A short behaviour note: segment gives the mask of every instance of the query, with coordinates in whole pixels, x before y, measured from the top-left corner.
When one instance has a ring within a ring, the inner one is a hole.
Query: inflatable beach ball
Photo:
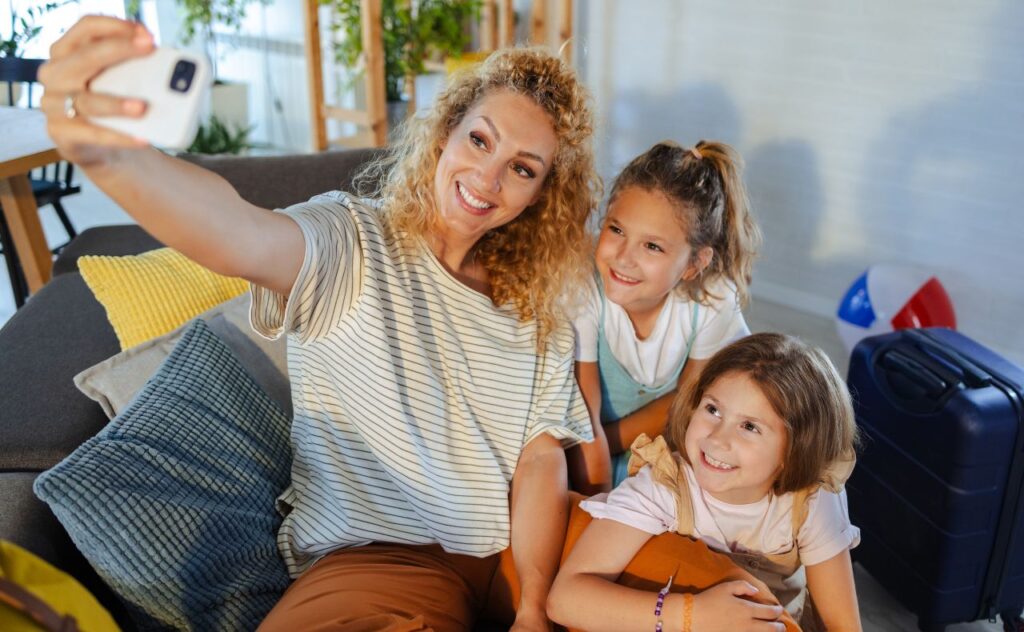
[[[883,264],[869,267],[851,286],[840,303],[836,319],[837,331],[847,350],[851,351],[862,338],[889,332],[899,329],[940,326],[956,329],[956,320],[952,303],[943,286],[935,276],[926,271],[913,267]]]

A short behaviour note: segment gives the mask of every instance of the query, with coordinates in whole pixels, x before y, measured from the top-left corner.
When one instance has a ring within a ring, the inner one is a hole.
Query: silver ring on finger
[[[78,92],[67,95],[64,100],[64,112],[67,119],[75,119],[79,114],[79,112],[76,103]]]

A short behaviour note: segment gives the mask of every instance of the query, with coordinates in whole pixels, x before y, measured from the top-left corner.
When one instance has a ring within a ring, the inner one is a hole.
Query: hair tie
[[[703,155],[702,154],[698,148],[694,147],[689,150],[689,151],[697,160],[701,160],[703,159]]]

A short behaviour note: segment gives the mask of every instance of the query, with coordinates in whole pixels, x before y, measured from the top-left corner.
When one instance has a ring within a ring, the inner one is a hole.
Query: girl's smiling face
[[[717,499],[730,504],[749,504],[764,498],[771,489],[781,471],[788,444],[786,424],[778,415],[757,384],[744,372],[731,372],[720,377],[707,388],[687,427],[685,438],[685,453],[701,488]]]
[[[661,308],[666,297],[684,277],[689,278],[700,270],[698,263],[691,263],[692,251],[684,227],[680,224],[674,204],[660,191],[651,191],[638,187],[628,187],[617,194],[610,205],[602,227],[595,255],[597,268],[601,276],[607,298],[622,307],[635,319],[644,317]]]
[[[439,223],[438,234],[450,246],[471,246],[488,231],[512,221],[539,197],[559,143],[550,116],[533,100],[521,94],[501,90],[486,95],[467,112],[459,124],[454,127],[445,143],[435,172],[434,185]]]

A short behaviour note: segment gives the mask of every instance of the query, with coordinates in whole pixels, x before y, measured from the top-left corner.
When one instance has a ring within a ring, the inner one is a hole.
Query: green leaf
[[[45,14],[53,10],[66,5],[79,2],[77,0],[58,0],[33,4],[23,9],[20,15],[12,4],[11,11],[11,32],[9,36],[0,36],[0,57],[19,57],[23,51],[24,45],[28,43],[38,35],[42,27],[35,24],[36,20],[40,18]]]
[[[184,10],[182,41],[186,44],[191,43],[198,32],[205,32],[209,38],[212,33],[213,24],[219,23],[238,31],[246,15],[248,7],[256,1],[264,5],[270,4],[271,0],[176,0],[177,4]],[[130,0],[137,3],[139,0]]]
[[[469,19],[478,19],[482,4],[481,0],[415,0],[417,9],[413,12],[404,0],[382,0],[382,38],[385,66],[385,85],[389,102],[402,98],[401,87],[407,75],[422,74],[427,59],[461,53],[470,42],[470,34],[467,27]],[[351,67],[356,67],[363,52],[360,5],[358,0],[320,0],[320,5],[332,6],[334,15],[331,26],[335,35],[334,54],[337,63]]]
[[[248,141],[248,137],[254,127],[249,127],[232,130],[216,116],[212,116],[206,125],[200,125],[195,139],[187,150],[188,153],[207,154],[238,154],[252,146]]]

